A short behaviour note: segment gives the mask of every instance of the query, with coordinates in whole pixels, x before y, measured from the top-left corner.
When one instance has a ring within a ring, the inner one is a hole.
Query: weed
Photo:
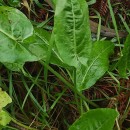
[[[104,11],[100,10],[99,12],[95,10],[97,16],[93,16],[93,18],[99,18],[99,24],[96,24],[89,20],[89,10],[88,3],[84,0],[63,0],[62,5],[60,0],[53,1],[47,0],[44,3],[36,0],[32,1],[24,1],[0,1],[0,8],[0,58],[1,65],[0,84],[1,88],[8,92],[9,96],[1,94],[1,100],[5,100],[4,97],[8,98],[4,105],[1,105],[3,101],[0,101],[1,112],[0,116],[4,116],[6,120],[0,120],[0,129],[26,129],[30,130],[55,129],[67,129],[71,130],[84,129],[103,129],[107,130],[116,129],[123,129],[125,120],[129,118],[129,87],[125,88],[125,86],[121,81],[127,82],[129,81],[121,78],[128,78],[130,69],[129,60],[129,34],[124,45],[122,45],[122,40],[119,38],[126,36],[127,33],[118,30],[118,24],[114,15],[114,7],[109,0],[106,2]],[[109,9],[114,29],[107,29],[102,26],[102,16],[109,11],[107,10]],[[121,20],[128,33],[129,33],[129,25],[125,22],[122,13],[118,15]],[[92,25],[97,28],[93,31],[98,34],[96,35],[91,34]],[[12,98],[12,103],[7,108],[10,114],[8,114],[4,107],[11,102]],[[22,7],[24,14],[18,9],[13,7]],[[114,42],[109,38],[114,36],[117,38]],[[103,35],[110,37],[106,38],[102,37]],[[92,39],[92,35],[97,37],[93,38]],[[117,51],[113,53],[115,49]],[[2,90],[1,93],[5,93]],[[47,3],[51,6],[50,8]],[[38,15],[37,10],[40,14]]]

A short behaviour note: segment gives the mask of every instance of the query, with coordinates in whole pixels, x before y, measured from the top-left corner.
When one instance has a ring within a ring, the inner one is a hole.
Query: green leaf
[[[115,120],[118,115],[117,111],[116,111],[112,109],[106,108],[107,109],[103,108],[105,109],[99,109],[91,110],[86,113],[85,113],[75,122],[74,123],[69,129],[70,130],[112,130],[114,125]]]
[[[34,61],[39,60],[36,56],[32,55],[32,53],[23,46],[23,40],[24,40],[29,37],[33,34],[33,27],[31,23],[26,17],[23,13],[18,10],[14,8],[8,7],[0,6],[0,62],[7,64],[11,64],[15,63],[15,65],[18,64],[23,64],[28,61]],[[10,67],[9,67],[10,69],[12,68]]]
[[[9,96],[5,91],[2,91],[1,87],[0,89],[0,126],[3,125],[1,126],[6,126],[11,120],[11,118],[8,113],[2,110],[2,108],[6,106],[8,104],[12,102],[12,100]],[[1,127],[1,129],[2,129],[2,128]]]
[[[35,29],[34,34],[35,35],[33,35],[25,40],[24,39],[24,44],[23,44],[25,48],[27,48],[29,51],[40,59],[46,59],[47,52],[49,44],[48,46],[49,41],[48,43],[49,39],[50,41],[50,36],[51,36],[47,31],[40,28],[39,29]]]
[[[127,75],[126,71],[129,70],[130,70],[130,59],[129,61],[130,57],[130,35],[128,35],[126,39],[122,53],[123,55],[120,59],[118,63],[118,68],[120,76],[126,78],[127,76]]]
[[[8,0],[8,4],[13,7],[20,7],[20,4],[21,0]]]
[[[92,48],[92,50],[89,56],[89,59],[87,65],[85,66],[82,64],[80,64],[78,68],[76,69],[77,71],[76,70],[77,81],[76,79],[77,83],[77,88],[79,91],[84,90],[89,88],[93,85],[94,85],[97,80],[102,76],[103,76],[106,71],[108,70],[109,66],[109,55],[113,52],[114,46],[114,44],[108,41],[99,41],[95,42]]]
[[[62,0],[62,4],[61,5],[61,0],[56,0],[55,4],[56,8],[55,12],[54,23],[53,35],[52,38],[54,39],[55,45],[56,48],[60,57],[63,61],[65,63],[71,66],[77,67],[79,63],[81,63],[85,65],[87,62],[87,56],[89,53],[91,49],[91,34],[89,22],[88,8],[87,4],[85,0]]]
[[[48,50],[49,46],[49,43],[51,35],[50,33],[45,30],[44,30],[41,28],[35,28],[34,35],[25,40],[24,39],[24,44],[25,48],[27,48],[32,54],[36,56],[40,59],[44,60],[45,62],[47,59]],[[50,58],[50,63],[53,64],[64,67],[67,67],[67,65],[63,63],[62,59],[59,56],[55,49],[53,47],[52,51],[51,60]]]
[[[6,106],[7,104],[12,102],[12,100],[6,92],[1,90],[1,87],[0,90],[0,110],[1,112],[2,108]]]
[[[1,112],[0,110],[0,125],[5,126],[11,121],[11,118],[8,113],[2,110]]]

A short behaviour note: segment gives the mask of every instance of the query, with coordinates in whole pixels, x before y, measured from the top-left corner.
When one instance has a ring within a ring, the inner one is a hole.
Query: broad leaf
[[[6,106],[7,104],[12,102],[12,100],[6,92],[1,90],[1,87],[0,90],[0,110],[1,112],[2,108]]]
[[[87,56],[89,53],[91,49],[91,34],[89,22],[88,8],[85,0],[62,0],[62,4],[61,5],[61,0],[56,0],[55,4],[56,10],[55,9],[54,25],[53,34],[55,34],[51,37],[54,39],[56,48],[59,54],[59,55],[63,61],[65,63],[71,66],[77,67],[79,63],[81,63],[85,65],[87,62]]]
[[[123,55],[120,59],[118,64],[118,68],[120,76],[124,77],[125,79],[127,77],[127,73],[126,73],[128,69],[130,72],[130,35],[128,35],[127,39],[126,39],[122,53],[123,53]]]
[[[26,49],[27,47],[29,51],[40,59],[44,60],[45,62],[47,59],[48,50],[49,46],[49,43],[51,35],[50,33],[45,30],[44,30],[40,28],[35,28],[34,35],[25,40],[24,41],[24,45]],[[62,60],[59,56],[55,49],[53,47],[52,51],[51,60],[50,58],[50,63],[53,64],[64,67],[69,67],[65,64],[64,64]]]
[[[113,52],[114,44],[108,41],[98,41],[96,42],[95,42],[92,48],[92,50],[89,56],[88,64],[85,66],[82,64],[80,64],[78,68],[75,70],[77,70],[76,74],[77,78],[77,88],[79,91],[87,89],[93,85],[94,85],[97,80],[102,76],[103,76],[106,71],[108,70],[109,64],[109,55]]]
[[[38,60],[38,58],[28,51],[22,44],[23,44],[23,40],[27,38],[33,34],[33,27],[31,23],[26,17],[23,13],[18,10],[14,8],[8,7],[0,6],[0,62],[7,64],[11,64],[15,63],[15,65],[18,64],[23,64],[27,61],[34,61]]]
[[[114,111],[116,110],[105,108],[107,109],[99,109],[91,110],[86,113],[85,113],[68,129],[71,130],[112,130],[114,125],[115,120],[118,115],[117,111]]]
[[[11,121],[11,118],[8,113],[2,110],[1,112],[0,110],[0,125],[5,126]]]
[[[5,91],[2,91],[2,89],[0,88],[0,125],[1,127],[3,126],[6,126],[11,121],[11,118],[8,113],[2,110],[3,107],[5,107],[6,105],[12,102],[12,100],[9,96]],[[1,125],[3,125],[1,126]],[[2,128],[1,128],[2,129]]]

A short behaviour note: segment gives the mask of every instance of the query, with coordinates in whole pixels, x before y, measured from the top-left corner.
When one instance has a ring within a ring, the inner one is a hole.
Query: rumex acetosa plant
[[[109,57],[112,53],[114,48],[114,44],[109,41],[99,41],[93,42],[91,38],[91,32],[89,22],[89,17],[88,8],[87,4],[85,0],[62,0],[62,5],[60,0],[54,0],[55,7],[54,26],[53,30],[51,34],[41,28],[34,28],[29,20],[26,18],[24,14],[15,8],[0,6],[0,62],[10,69],[14,71],[19,71],[23,70],[23,66],[25,62],[34,61],[42,61],[46,63],[46,65],[53,64],[65,68],[69,74],[72,80],[73,87],[80,92],[86,89],[88,89],[95,84],[97,80],[103,76],[109,68]],[[114,110],[105,108],[107,109],[99,109],[91,110],[81,116],[70,128],[70,130],[77,130],[80,128],[88,130],[93,130],[97,129],[104,130],[111,130],[114,124],[115,119],[119,114]]]
[[[53,46],[57,52],[63,63],[67,64],[69,66],[73,67],[73,74],[75,78],[76,76],[75,80],[73,77],[73,82],[75,82],[76,88],[80,91],[87,89],[93,85],[94,85],[97,80],[108,70],[109,66],[109,57],[111,53],[112,53],[114,48],[114,44],[109,41],[99,41],[93,42],[91,38],[91,34],[89,20],[88,6],[84,0],[78,1],[80,0],[64,0],[61,7],[60,1],[58,0],[55,3],[55,11],[54,26],[51,39],[52,43],[53,41]]]
[[[49,58],[49,62],[55,64],[59,65],[65,68],[68,67],[72,75],[72,80],[74,83],[77,90],[81,91],[87,89],[93,85],[94,85],[97,80],[108,70],[109,64],[109,55],[113,52],[114,44],[109,41],[97,41],[93,43],[91,38],[91,34],[89,22],[88,8],[86,3],[84,0],[80,1],[76,0],[72,1],[68,0],[64,1],[61,7],[59,1],[57,1],[56,5],[54,22],[54,26],[53,30],[52,35],[47,37],[43,34],[48,33],[40,29],[34,29],[30,21],[18,10],[10,7],[6,7],[2,6],[0,8],[0,13],[1,17],[0,20],[0,35],[1,39],[0,50],[0,55],[1,57],[0,62],[9,68],[13,70],[18,70],[22,69],[23,64],[27,61],[36,61],[41,59],[45,61]],[[48,51],[51,47],[50,56],[48,56]]]

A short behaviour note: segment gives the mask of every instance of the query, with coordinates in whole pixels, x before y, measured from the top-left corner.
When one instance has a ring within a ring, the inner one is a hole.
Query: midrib
[[[77,60],[78,60],[77,51],[76,47],[77,49],[76,42],[76,34],[75,30],[76,28],[75,24],[76,24],[75,20],[75,16],[73,2],[72,1],[74,0],[71,0],[72,11],[73,19],[73,34],[74,48],[74,53]]]
[[[109,46],[104,50],[94,59],[90,65],[87,70],[81,83],[82,85],[85,80],[86,76],[91,68],[95,62],[100,56],[102,54],[108,49],[112,46]]]
[[[0,32],[4,34],[10,38],[11,39],[16,41],[16,39],[12,36],[7,33],[1,29],[0,28]]]

